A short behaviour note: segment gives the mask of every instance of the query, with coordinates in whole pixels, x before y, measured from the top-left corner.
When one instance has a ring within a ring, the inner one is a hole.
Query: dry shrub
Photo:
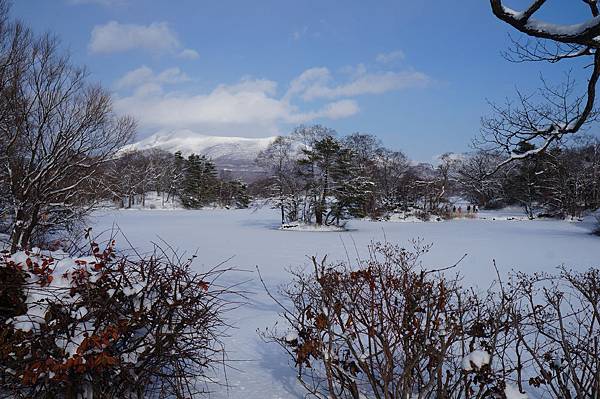
[[[291,356],[301,384],[314,396],[320,398],[455,398],[467,396],[471,398],[487,397],[504,389],[503,379],[492,370],[488,362],[472,364],[468,357],[471,353],[488,353],[490,341],[497,329],[496,318],[486,319],[479,312],[485,305],[477,296],[462,289],[457,278],[447,278],[438,270],[427,271],[421,268],[419,257],[429,249],[418,244],[411,252],[390,244],[373,244],[370,248],[370,258],[353,268],[345,263],[330,264],[324,259],[320,262],[313,258],[313,268],[310,272],[294,271],[292,282],[281,289],[282,296],[290,302],[289,306],[279,301],[290,330],[267,329],[261,333],[267,341],[276,342]]]
[[[334,263],[313,259],[312,271],[292,270],[292,281],[281,288],[280,296],[271,296],[281,307],[286,326],[266,329],[260,333],[266,341],[278,343],[290,356],[299,381],[311,396],[319,398],[396,398],[400,399],[479,398],[527,398],[526,391],[537,397],[570,398],[597,398],[600,391],[600,346],[598,340],[600,332],[600,271],[593,269],[581,274],[563,270],[557,275],[535,274],[513,274],[506,283],[499,280],[484,294],[461,288],[458,277],[448,277],[448,270],[425,270],[418,259],[428,248],[417,245],[411,252],[390,244],[373,244],[370,248],[370,257],[354,266],[344,262]]]
[[[514,352],[510,354],[518,361],[518,366],[522,371],[519,376],[519,385],[528,385],[555,398],[597,398],[600,393],[600,270],[596,267],[583,272],[575,272],[562,267],[559,274],[553,275],[542,273],[528,275],[520,273],[515,276],[508,287],[503,291],[514,297],[510,315],[514,340]]]

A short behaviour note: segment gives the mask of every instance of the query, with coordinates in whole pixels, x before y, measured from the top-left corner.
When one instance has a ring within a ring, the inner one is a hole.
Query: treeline
[[[192,154],[185,158],[179,151],[174,154],[158,149],[129,151],[125,152],[107,166],[106,173],[108,183],[106,193],[120,207],[130,208],[135,205],[146,206],[146,200],[148,193],[155,192],[161,197],[162,203],[178,201],[186,208],[193,209],[214,205],[218,206],[244,208],[248,206],[250,198],[247,192],[247,185],[238,179],[233,179],[225,172],[219,174],[213,162],[207,156]]]
[[[482,207],[493,208],[511,205],[521,206],[530,218],[538,216],[564,217],[580,217],[588,211],[600,208],[600,142],[593,138],[587,138],[568,146],[556,146],[533,157],[513,161],[502,167],[497,167],[505,158],[498,154],[479,152],[455,162],[453,176],[459,194]],[[514,153],[517,157],[521,154],[534,149],[531,145],[522,144],[518,150]]]
[[[272,200],[281,211],[281,223],[300,222],[323,225],[340,224],[344,219],[355,217],[385,218],[392,213],[415,216],[428,221],[431,217],[450,218],[456,215],[454,202],[466,201],[475,209],[489,209],[507,206],[521,206],[529,216],[578,217],[587,211],[600,208],[600,143],[595,139],[588,138],[570,146],[557,146],[540,153],[538,157],[518,159],[519,154],[532,150],[532,146],[523,144],[515,154],[516,159],[503,165],[506,155],[495,152],[481,151],[469,154],[446,154],[440,157],[438,165],[412,164],[402,152],[388,149],[374,135],[355,133],[339,138],[335,131],[319,125],[298,127],[288,136],[279,137],[265,150],[258,155],[257,162],[268,173],[266,178],[253,184],[252,191],[255,195]]]

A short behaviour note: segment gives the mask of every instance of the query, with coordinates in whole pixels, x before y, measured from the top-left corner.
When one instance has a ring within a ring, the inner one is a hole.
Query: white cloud
[[[199,53],[195,50],[185,48],[187,49],[182,50],[178,55],[179,58],[187,59],[192,60],[199,58]]]
[[[303,72],[297,77],[291,81],[289,88],[287,92],[284,97],[286,99],[290,99],[294,95],[301,93],[305,90],[312,85],[324,85],[331,79],[331,75],[328,69],[324,67],[317,67],[308,69]]]
[[[355,100],[340,100],[342,101],[333,102],[326,105],[322,111],[322,116],[331,119],[340,119],[348,117],[353,115],[359,112],[359,106]]]
[[[369,94],[379,94],[391,91],[413,87],[422,86],[428,83],[429,79],[426,75],[420,72],[413,72],[405,71],[403,72],[383,72],[379,73],[365,74],[351,82],[332,87],[319,85],[315,85],[308,87],[302,95],[303,99],[308,100],[319,98],[330,98],[345,97]]]
[[[91,39],[88,46],[90,52],[104,54],[120,52],[124,52],[132,50],[142,50],[157,54],[162,54],[166,53],[171,54],[179,53],[179,56],[185,58],[197,58],[198,54],[195,50],[189,49],[185,49],[181,50],[182,46],[176,34],[170,28],[166,22],[156,22],[148,25],[122,24],[115,21],[111,21],[104,25],[98,25],[94,27],[91,33]]]
[[[177,67],[169,68],[159,73],[154,73],[148,66],[143,66],[128,72],[115,83],[116,89],[139,88],[148,85],[157,85],[159,88],[166,84],[175,84],[185,82],[190,80],[189,76],[188,76]]]
[[[303,112],[286,100],[276,97],[277,83],[271,80],[246,78],[232,85],[220,85],[210,92],[201,94],[190,94],[174,92],[163,92],[157,75],[142,67],[129,73],[119,80],[120,84],[131,87],[137,84],[141,85],[130,95],[116,99],[115,106],[118,111],[135,116],[143,128],[160,129],[171,129],[180,128],[193,129],[206,134],[219,135],[265,136],[281,133],[282,125],[305,123],[321,118],[332,119],[346,118],[360,111],[354,100],[343,100],[326,104],[314,111]]]
[[[331,72],[326,68],[312,68],[304,72],[291,82],[286,98],[290,98],[294,95],[298,95],[306,101],[322,98],[328,99],[357,96],[368,94],[378,94],[413,87],[421,87],[426,85],[430,82],[430,78],[422,72],[409,70],[396,72],[388,71],[369,73],[364,65],[360,64],[351,69],[344,69],[352,75],[350,80],[341,84],[329,84],[333,79]]]
[[[305,122],[321,118],[332,119],[330,120],[342,119],[356,114],[361,110],[355,100],[346,99],[327,104],[319,110],[295,115],[291,118],[294,123],[305,123]]]
[[[236,135],[260,137],[268,135],[280,134],[294,124],[308,123],[321,119],[335,120],[349,117],[360,112],[359,104],[353,97],[370,94],[379,94],[404,88],[426,86],[431,79],[423,73],[411,70],[370,72],[363,64],[343,69],[344,82],[338,83],[328,68],[320,67],[307,69],[289,83],[288,90],[282,95],[278,93],[278,83],[271,80],[246,77],[233,84],[222,84],[207,92],[195,93],[190,85],[185,91],[165,90],[166,86],[189,81],[189,77],[178,68],[170,68],[158,73],[145,66],[130,71],[115,83],[115,87],[128,93],[116,99],[115,106],[119,112],[133,115],[144,129],[191,129],[208,135]],[[313,105],[295,103],[299,98],[308,101],[319,100]]]
[[[376,56],[376,61],[383,64],[387,64],[397,60],[402,60],[405,58],[405,54],[400,50],[396,50],[388,53],[381,53]]]

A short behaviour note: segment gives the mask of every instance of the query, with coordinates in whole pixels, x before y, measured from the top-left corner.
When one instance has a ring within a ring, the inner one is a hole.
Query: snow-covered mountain
[[[211,158],[219,169],[230,170],[239,176],[249,177],[261,172],[255,163],[256,156],[273,141],[276,137],[252,138],[202,135],[189,130],[180,130],[175,132],[159,132],[140,141],[129,145],[121,150],[125,151],[134,149],[141,150],[159,148],[173,153],[179,151],[185,156],[192,153],[205,155]]]

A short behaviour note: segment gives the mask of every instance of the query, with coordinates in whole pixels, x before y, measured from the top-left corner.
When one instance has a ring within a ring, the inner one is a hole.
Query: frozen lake
[[[329,260],[346,260],[348,254],[352,260],[364,255],[368,244],[373,241],[386,241],[410,247],[410,240],[419,238],[434,245],[423,259],[424,265],[433,268],[450,266],[467,254],[457,268],[463,276],[464,285],[472,285],[485,289],[494,278],[493,259],[503,274],[511,270],[530,272],[539,271],[552,271],[561,265],[580,270],[599,266],[600,254],[600,238],[590,234],[589,224],[550,220],[459,220],[437,223],[411,223],[375,222],[359,220],[349,222],[347,233],[278,231],[278,213],[275,209],[252,210],[124,210],[99,213],[93,219],[94,234],[118,226],[136,248],[150,250],[152,241],[157,242],[162,239],[177,249],[191,254],[197,251],[196,268],[213,266],[232,257],[226,265],[248,271],[229,274],[227,281],[247,281],[243,288],[250,292],[249,303],[229,314],[228,318],[235,326],[226,342],[233,369],[228,370],[229,393],[223,389],[212,397],[246,398],[278,398],[303,397],[303,392],[295,382],[293,369],[288,366],[287,359],[277,346],[263,343],[256,333],[257,329],[271,326],[277,318],[277,308],[266,295],[254,271],[258,265],[266,282],[272,288],[289,279],[285,268],[309,264],[309,256],[321,257],[327,254]]]

